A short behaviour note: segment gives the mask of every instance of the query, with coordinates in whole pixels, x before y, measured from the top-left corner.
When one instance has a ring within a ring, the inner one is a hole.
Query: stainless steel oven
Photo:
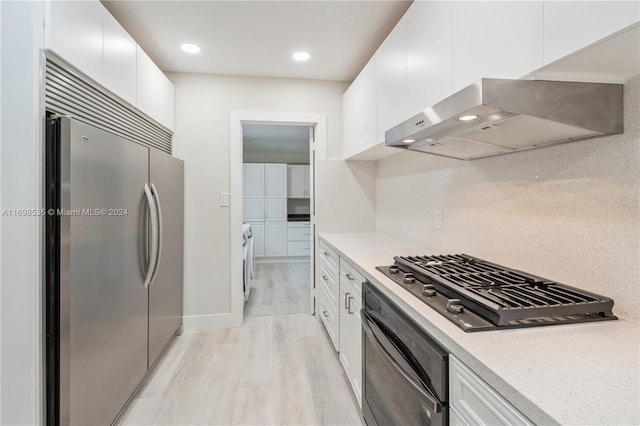
[[[363,283],[363,313],[362,317],[363,335],[363,416],[368,426],[379,425],[424,425],[439,426],[448,424],[448,354],[403,312],[369,283]]]

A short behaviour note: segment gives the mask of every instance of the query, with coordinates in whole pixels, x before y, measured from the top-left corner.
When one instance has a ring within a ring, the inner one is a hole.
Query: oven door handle
[[[383,354],[391,364],[414,389],[430,404],[427,408],[436,413],[440,413],[442,410],[442,406],[440,402],[426,391],[423,386],[415,382],[396,361],[379,340],[373,331],[372,326],[379,329],[372,321],[366,312],[363,312],[364,314],[362,318],[363,329],[366,334]]]

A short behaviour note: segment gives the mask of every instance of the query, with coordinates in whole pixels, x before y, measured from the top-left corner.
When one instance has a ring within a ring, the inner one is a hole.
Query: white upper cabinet
[[[137,107],[158,122],[171,130],[174,128],[174,110],[175,100],[174,87],[171,82],[153,62],[140,46],[137,46]]]
[[[264,164],[265,176],[265,198],[287,198],[287,164]]]
[[[117,95],[131,104],[136,106],[136,42],[107,10],[103,8],[102,13],[103,44],[102,49],[102,76],[101,83]]]
[[[287,188],[287,194],[288,198],[309,198],[310,196],[309,192],[310,186],[309,165],[287,165],[287,179],[288,183]]]
[[[265,206],[264,199],[257,199],[247,198],[243,200],[243,222],[256,222],[265,220]]]
[[[454,92],[467,86],[482,78],[519,78],[543,65],[543,1],[521,2],[516,1],[504,2],[494,2],[453,2],[453,88]]]
[[[83,72],[98,82],[102,82],[102,29],[103,7],[99,1],[49,1],[48,6],[48,15],[46,25],[46,47],[52,50]]]
[[[287,221],[287,200],[282,198],[277,199],[273,199],[265,198],[264,201],[265,216],[264,219],[266,221]]]
[[[385,131],[405,120],[415,113],[409,110],[408,100],[407,75],[407,29],[408,20],[406,14],[385,40],[376,53],[377,73],[377,133],[376,138],[377,142],[385,142]]]
[[[451,95],[453,87],[452,72],[452,3],[437,1],[418,1],[413,3],[406,15],[407,23],[407,77],[409,114],[412,116]]]
[[[637,23],[640,19],[640,2],[636,1],[544,1],[544,63],[548,64],[595,42],[630,25]]]
[[[174,86],[135,41],[98,0],[87,0],[85,1],[47,1],[45,24],[45,46],[113,93],[137,108],[170,130],[174,130]]]
[[[260,163],[243,163],[243,198],[263,198],[265,189],[264,182],[264,164]]]
[[[376,57],[373,57],[363,69],[348,89],[343,96],[343,158],[349,158],[356,154],[363,152],[381,142],[377,140],[377,80]]]
[[[160,75],[159,71],[153,62],[140,46],[137,46],[137,102],[136,106],[152,118],[157,120],[159,111],[158,102],[159,104],[159,95]]]
[[[168,128],[172,130],[175,128],[175,89],[173,84],[161,71],[158,75],[159,82],[158,93],[159,98],[158,107],[158,121]]]

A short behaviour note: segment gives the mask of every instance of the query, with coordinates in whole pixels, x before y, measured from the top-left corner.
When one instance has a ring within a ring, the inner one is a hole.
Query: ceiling
[[[353,80],[410,5],[411,1],[386,0],[381,1],[130,1],[101,0],[103,4],[136,40],[164,72],[180,72],[347,81]],[[180,45],[186,42],[197,44],[203,50],[194,56],[181,51]],[[290,55],[299,50],[310,52],[311,60],[302,63],[293,61]]]
[[[309,153],[309,126],[281,125],[243,125],[243,149],[250,152],[276,152],[299,153]]]

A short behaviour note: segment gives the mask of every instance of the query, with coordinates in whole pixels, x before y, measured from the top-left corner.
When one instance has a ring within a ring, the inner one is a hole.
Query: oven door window
[[[363,315],[364,345],[364,398],[375,419],[367,419],[368,426],[373,426],[369,420],[374,420],[377,425],[421,425],[438,426],[447,424],[447,407],[442,405],[420,381],[419,376],[413,372],[410,365],[391,341],[371,319]]]

